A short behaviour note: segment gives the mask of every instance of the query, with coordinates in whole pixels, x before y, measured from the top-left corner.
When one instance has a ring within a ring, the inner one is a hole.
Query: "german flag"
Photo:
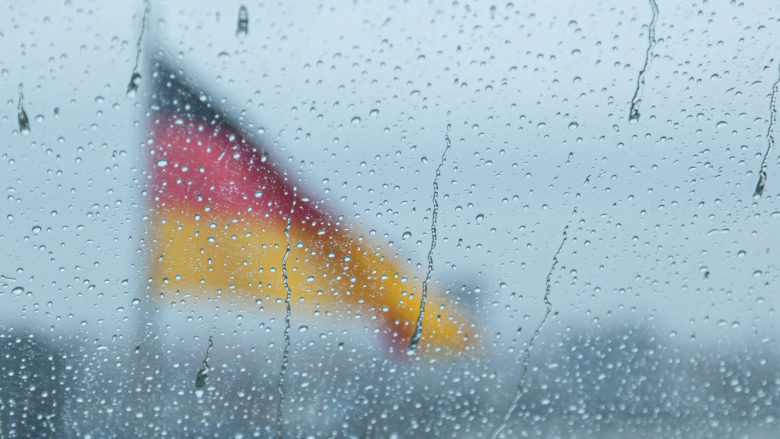
[[[153,90],[148,114],[150,137],[148,144],[149,190],[149,236],[153,249],[149,264],[154,288],[165,294],[187,294],[219,303],[243,303],[249,306],[280,311],[290,289],[292,314],[319,309],[321,315],[343,318],[358,314],[363,318],[375,319],[393,350],[404,352],[415,331],[420,307],[423,276],[397,256],[387,252],[365,234],[309,195],[293,176],[275,161],[271,153],[250,138],[217,107],[216,103],[178,70],[156,60],[152,74]],[[429,287],[418,352],[432,354],[465,353],[475,348],[475,326],[468,314],[438,291]],[[286,261],[286,280],[282,268],[283,257]]]

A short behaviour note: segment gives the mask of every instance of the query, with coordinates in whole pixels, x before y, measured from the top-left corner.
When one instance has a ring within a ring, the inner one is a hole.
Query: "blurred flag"
[[[148,160],[150,172],[150,235],[153,251],[149,268],[156,287],[163,293],[186,293],[194,297],[281,312],[286,292],[281,264],[289,242],[290,252],[286,260],[293,315],[304,311],[344,319],[355,318],[374,319],[395,350],[405,351],[414,332],[419,310],[423,276],[397,256],[383,250],[367,236],[310,196],[268,151],[242,133],[202,90],[196,89],[183,73],[156,61],[153,68],[153,89],[149,115],[151,139]],[[468,313],[430,287],[418,350],[427,353],[467,352],[475,348],[475,328]]]

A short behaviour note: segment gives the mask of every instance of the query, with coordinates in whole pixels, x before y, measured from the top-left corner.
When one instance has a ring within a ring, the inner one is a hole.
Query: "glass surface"
[[[775,1],[423,2],[150,2],[11,1],[0,16],[0,189],[0,437],[188,437],[711,438],[774,438],[780,430],[779,270],[780,180],[776,103],[780,89],[780,22]]]

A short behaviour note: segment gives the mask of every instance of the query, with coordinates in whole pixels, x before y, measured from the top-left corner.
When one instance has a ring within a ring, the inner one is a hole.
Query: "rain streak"
[[[285,397],[284,388],[284,384],[289,357],[289,351],[291,343],[290,335],[291,317],[291,300],[292,292],[288,282],[287,261],[290,251],[290,236],[289,232],[291,224],[292,215],[295,209],[296,200],[293,200],[291,211],[287,216],[286,226],[284,230],[284,234],[287,240],[285,253],[282,260],[282,267],[283,281],[286,292],[285,305],[285,312],[284,345],[282,360],[279,373],[277,389],[277,393],[279,398],[277,406],[276,419],[276,435],[279,439],[283,437],[283,424],[282,420],[283,406]]]
[[[561,242],[553,257],[553,261],[546,278],[546,288],[543,300],[546,308],[544,316],[535,330],[527,346],[523,353],[522,368],[517,393],[505,413],[500,424],[492,433],[491,439],[496,439],[499,435],[506,427],[511,417],[517,409],[521,399],[525,391],[525,385],[531,353],[537,339],[552,313],[552,302],[550,301],[551,287],[551,280],[553,272],[558,263],[558,257],[567,239],[568,224],[563,230]]]
[[[422,334],[422,330],[427,294],[428,284],[431,278],[434,266],[433,253],[436,245],[437,233],[436,227],[438,211],[438,192],[439,190],[438,181],[441,174],[441,170],[446,160],[446,155],[451,147],[451,141],[449,135],[451,124],[448,124],[445,136],[445,148],[442,154],[440,162],[436,170],[433,183],[431,231],[431,244],[427,258],[428,263],[426,276],[422,285],[422,292],[420,302],[420,308],[416,324],[415,330],[410,340],[407,352],[410,355],[414,353],[419,343]]]
[[[136,42],[136,55],[135,62],[130,80],[129,80],[126,93],[128,97],[132,97],[136,94],[141,82],[141,75],[139,71],[143,40],[151,8],[151,0],[144,0],[144,9],[142,18],[141,27],[138,38]]]
[[[773,127],[777,117],[776,101],[778,86],[780,86],[780,64],[779,66],[779,75],[772,88],[772,92],[770,104],[770,119],[769,126],[767,130],[767,147],[762,159],[761,165],[759,169],[759,178],[754,193],[754,198],[760,198],[763,192],[767,178],[766,165],[767,158],[771,151],[774,145]]]
[[[640,118],[639,105],[642,99],[641,94],[645,81],[645,76],[652,60],[654,47],[656,43],[655,34],[655,26],[658,15],[658,7],[655,0],[648,0],[652,9],[652,17],[648,27],[648,45],[646,50],[644,64],[642,68],[639,72],[635,89],[631,102],[629,114],[629,121],[636,122]]]

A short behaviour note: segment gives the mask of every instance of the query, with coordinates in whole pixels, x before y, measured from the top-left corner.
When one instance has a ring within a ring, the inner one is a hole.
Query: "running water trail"
[[[496,428],[491,435],[491,439],[496,439],[499,435],[506,427],[511,417],[516,410],[525,391],[524,387],[527,374],[532,349],[543,328],[549,319],[552,313],[552,304],[550,300],[551,286],[551,280],[553,272],[558,263],[558,257],[567,239],[568,224],[563,230],[561,243],[554,255],[552,264],[548,272],[546,280],[546,290],[543,299],[546,309],[545,314],[534,332],[524,352],[521,374],[517,393],[509,407],[507,409],[501,423]]]
[[[280,367],[277,391],[279,398],[277,406],[276,421],[276,438],[283,438],[282,412],[285,397],[284,390],[284,384],[286,371],[288,363],[289,349],[291,344],[290,335],[291,305],[290,305],[292,293],[288,281],[287,266],[286,262],[290,252],[290,238],[289,231],[291,224],[291,219],[295,208],[296,200],[294,199],[292,204],[292,208],[287,217],[287,222],[284,232],[286,239],[286,250],[282,260],[282,265],[283,283],[286,290],[285,306],[286,310],[284,336],[284,347],[282,359],[282,363]]]
[[[770,106],[770,121],[767,133],[767,138],[768,142],[766,150],[763,156],[759,172],[759,178],[753,195],[756,199],[761,197],[767,179],[766,164],[767,159],[774,145],[774,141],[773,130],[777,117],[776,101],[777,93],[780,83],[780,63],[778,67],[779,74],[778,78],[773,85]]]
[[[448,124],[445,136],[445,148],[442,154],[440,162],[436,170],[433,185],[433,193],[432,198],[433,202],[431,226],[431,244],[427,258],[428,262],[427,273],[422,285],[422,293],[420,303],[420,309],[417,320],[415,330],[408,345],[407,354],[412,355],[415,351],[419,343],[422,333],[423,320],[425,311],[425,304],[427,297],[428,284],[431,278],[434,265],[433,256],[437,238],[437,232],[436,228],[438,211],[438,181],[441,174],[441,170],[446,160],[446,155],[451,147],[451,141],[448,135],[452,124]]]
[[[151,7],[151,0],[144,0],[144,10],[142,19],[141,28],[136,44],[136,54],[135,63],[127,89],[126,93],[128,97],[134,97],[140,85],[141,79],[141,75],[138,70],[139,68],[143,39],[147,25]]]
[[[655,0],[649,0],[652,10],[652,17],[648,27],[648,45],[646,51],[644,64],[638,75],[636,87],[631,101],[631,105],[629,115],[629,122],[637,122],[640,116],[639,109],[639,103],[642,101],[641,94],[645,81],[645,75],[651,62],[656,41],[655,36],[655,26],[658,15],[658,7]]]
[[[209,367],[208,361],[210,357],[210,352],[213,347],[213,336],[209,336],[208,342],[208,346],[204,357],[202,361],[202,367],[197,373],[195,381],[195,386],[196,390],[200,390],[205,386],[208,375]]]

